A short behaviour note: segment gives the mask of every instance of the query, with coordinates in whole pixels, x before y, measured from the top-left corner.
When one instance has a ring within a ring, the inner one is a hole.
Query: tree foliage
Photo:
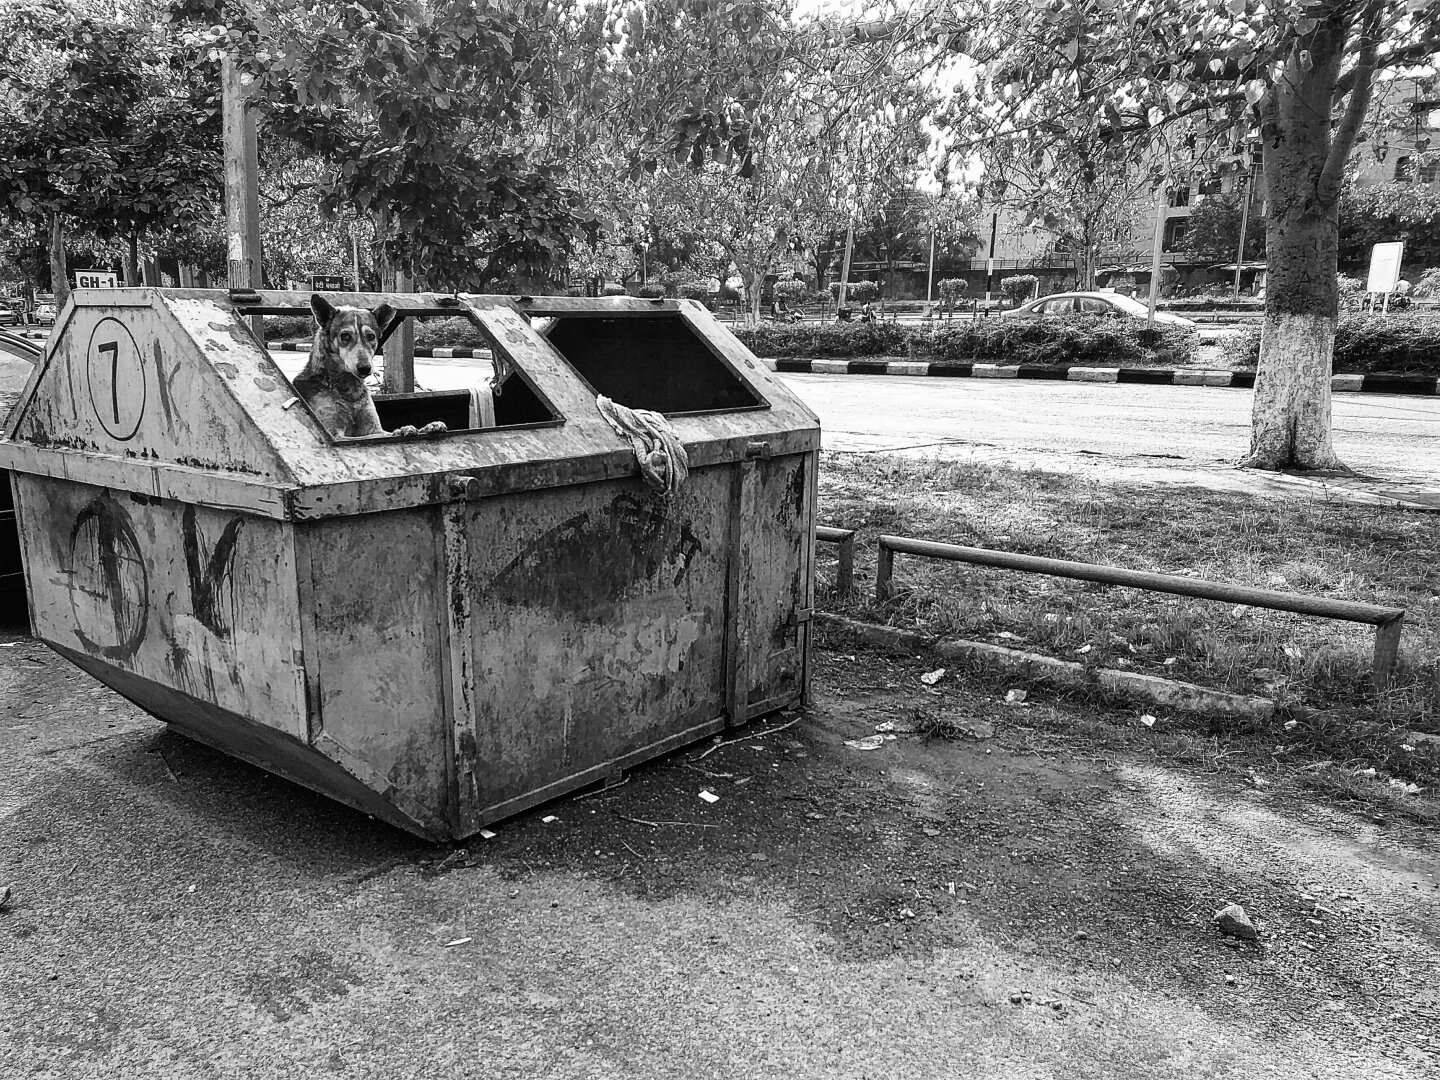
[[[199,51],[145,18],[145,13],[105,5],[99,13],[57,0],[23,0],[0,13],[0,175],[0,211],[11,221],[44,221],[49,229],[56,292],[64,296],[64,229],[73,227],[101,240],[182,229],[213,215],[220,175],[218,84],[213,80],[214,68]]]
[[[1372,244],[1403,240],[1406,246],[1404,256],[1407,263],[1429,265],[1440,263],[1440,191],[1427,185],[1410,183],[1388,183],[1378,185],[1348,188],[1341,196],[1338,213],[1339,229],[1339,262],[1348,265],[1368,264]]]

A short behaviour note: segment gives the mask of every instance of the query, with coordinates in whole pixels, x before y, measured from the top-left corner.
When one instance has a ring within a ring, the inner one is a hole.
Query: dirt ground
[[[1378,1077],[1440,1076],[1440,863],[1433,835],[1406,819],[1326,804],[1280,780],[1255,787],[1237,751],[1200,766],[1112,734],[1136,719],[1040,698],[1006,705],[1003,692],[949,672],[930,688],[918,678],[935,664],[831,642],[816,654],[813,708],[637,769],[623,786],[553,803],[495,827],[496,838],[437,849],[171,733],[36,644],[12,633],[0,639],[0,879],[14,888],[0,921],[0,1074],[45,1077],[582,1077]],[[1260,930],[1258,945],[1223,938],[1210,919],[1228,901],[1242,903]],[[903,733],[920,713],[947,718],[961,737],[942,741]],[[900,730],[874,751],[846,747],[884,723]]]

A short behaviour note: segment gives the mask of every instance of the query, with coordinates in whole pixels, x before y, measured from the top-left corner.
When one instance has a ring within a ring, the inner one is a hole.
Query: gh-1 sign
[[[118,286],[116,273],[96,270],[77,270],[75,276],[75,288],[114,288]]]

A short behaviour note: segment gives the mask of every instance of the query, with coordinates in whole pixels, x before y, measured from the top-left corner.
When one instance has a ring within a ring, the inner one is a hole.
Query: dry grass
[[[1190,488],[1104,483],[1082,477],[988,465],[914,461],[879,455],[826,454],[821,471],[821,521],[859,530],[856,596],[842,603],[829,594],[835,549],[820,545],[819,592],[830,608],[856,617],[951,636],[993,641],[1100,666],[1120,667],[1273,698],[1282,707],[1275,722],[1278,745],[1301,744],[1347,768],[1381,767],[1395,776],[1428,785],[1440,779],[1440,747],[1406,742],[1405,731],[1440,732],[1440,516],[1300,499],[1276,500]],[[874,539],[880,532],[1403,607],[1407,611],[1397,678],[1383,699],[1370,686],[1373,627],[1134,590],[896,555],[893,598],[873,599]]]

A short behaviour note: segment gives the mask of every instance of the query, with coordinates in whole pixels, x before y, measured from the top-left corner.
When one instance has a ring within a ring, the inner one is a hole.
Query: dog
[[[394,318],[395,310],[384,302],[372,311],[350,306],[335,307],[319,294],[312,294],[310,304],[316,328],[307,365],[291,383],[299,395],[305,399],[325,427],[336,437],[357,437],[391,434],[403,437],[447,431],[445,423],[437,421],[419,429],[409,424],[388,433],[382,426],[366,380],[372,372],[372,361],[379,346],[380,331]]]

